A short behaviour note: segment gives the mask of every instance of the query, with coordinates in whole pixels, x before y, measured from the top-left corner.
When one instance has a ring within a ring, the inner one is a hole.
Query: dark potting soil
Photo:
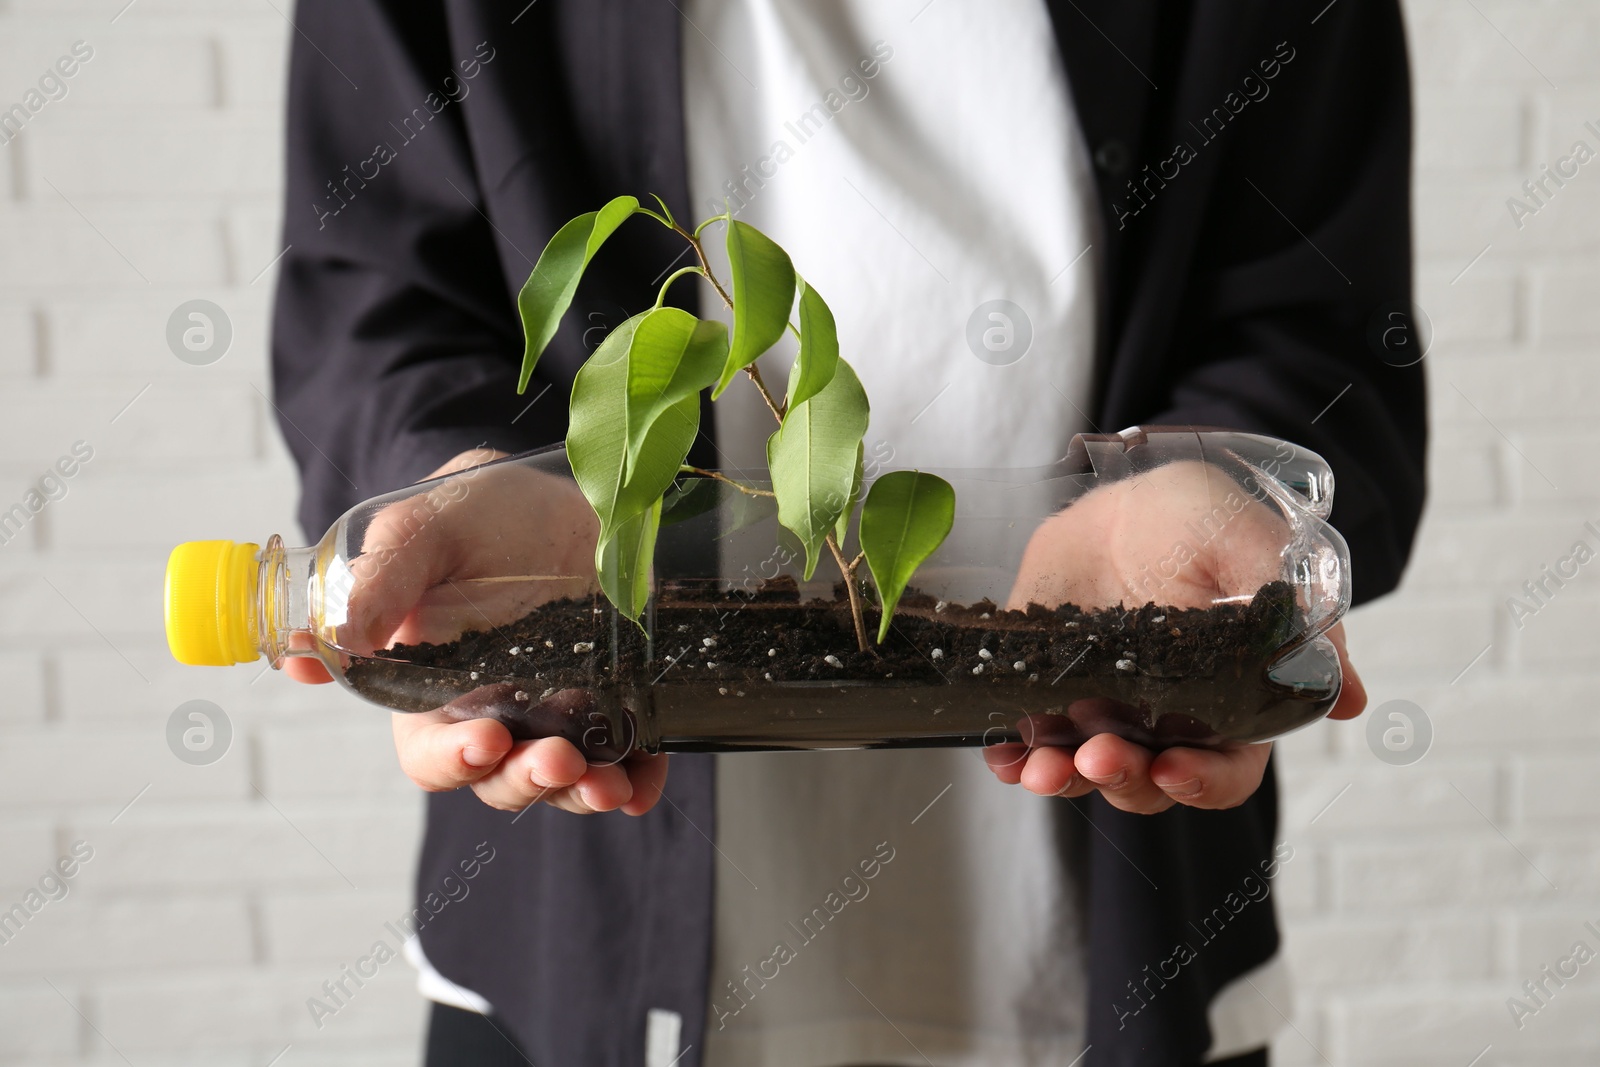
[[[385,659],[353,662],[347,677],[356,689],[370,692],[404,688],[398,677],[416,665],[468,673],[473,682],[515,684],[519,700],[541,701],[562,690],[655,685],[709,686],[726,695],[783,683],[883,682],[984,688],[1050,686],[1075,677],[1209,678],[1220,672],[1237,679],[1248,666],[1259,666],[1300,627],[1293,589],[1283,581],[1264,584],[1248,602],[1221,603],[1205,609],[1179,609],[1147,603],[1141,607],[1085,610],[1071,604],[1007,611],[986,600],[970,605],[946,604],[914,591],[903,596],[886,642],[859,652],[842,583],[831,600],[802,601],[793,579],[779,578],[752,594],[670,586],[662,591],[645,623],[654,637],[654,648],[640,629],[615,617],[599,598],[558,600],[540,606],[513,623],[443,644],[398,645],[384,653]],[[879,612],[868,604],[866,629],[875,636]]]

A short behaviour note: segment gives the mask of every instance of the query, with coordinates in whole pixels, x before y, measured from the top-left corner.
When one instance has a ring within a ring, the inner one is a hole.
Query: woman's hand
[[[630,815],[642,815],[653,807],[664,789],[669,757],[634,754],[615,765],[589,765],[573,743],[557,737],[515,742],[506,727],[493,718],[454,719],[446,708],[430,712],[393,715],[394,738],[402,770],[422,789],[438,792],[469,786],[482,801],[500,810],[520,810],[540,801],[576,814],[589,814],[619,809]]]
[[[1199,463],[1176,463],[1095,490],[1043,524],[1027,546],[1009,607],[1070,602],[1089,607],[1154,602],[1175,607],[1209,607],[1219,597],[1249,595],[1278,576],[1284,534],[1281,517],[1252,501],[1220,523],[1208,521],[1229,492],[1244,495],[1227,475]],[[1098,789],[1112,805],[1124,811],[1152,814],[1178,804],[1211,809],[1231,808],[1245,802],[1261,784],[1272,744],[1235,745],[1215,750],[1175,748],[1156,753],[1109,733],[1096,735],[1075,749],[1006,744],[985,749],[984,760],[1000,780],[1044,796],[1078,797]],[[1329,630],[1343,671],[1343,687],[1329,717],[1351,719],[1364,711],[1367,693],[1348,659],[1342,623]]]
[[[1042,796],[1078,797],[1098,789],[1113,806],[1133,813],[1154,814],[1177,804],[1210,809],[1232,808],[1246,801],[1260,786],[1272,743],[1236,745],[1214,750],[1175,747],[1156,753],[1111,734],[1099,734],[1074,750],[1009,744],[989,747],[984,752],[985,762],[1001,781],[1020,786]],[[1329,718],[1346,719],[1361,715],[1368,695],[1348,659],[1342,623],[1327,632],[1338,651],[1345,682]]]
[[[596,521],[586,501],[572,484],[517,467],[488,470],[435,506],[420,511],[404,500],[375,515],[364,537],[362,558],[372,558],[374,566],[356,567],[345,642],[364,652],[380,649],[398,641],[450,640],[459,634],[438,630],[455,618],[463,630],[482,617],[511,621],[532,606],[522,582],[490,587],[467,598],[451,580],[503,574],[508,553],[533,573],[586,575],[591,572]],[[637,816],[653,808],[665,785],[668,757],[634,754],[613,765],[589,765],[575,745],[560,737],[518,742],[498,720],[463,711],[467,697],[432,712],[393,715],[393,731],[401,768],[420,788],[447,792],[468,785],[483,802],[503,810],[520,810],[540,801],[579,815],[617,810]],[[332,680],[320,661],[307,657],[292,657],[284,663],[284,672],[297,681],[316,684]],[[460,454],[428,477],[440,477],[503,457],[503,453],[477,450]],[[538,501],[537,513],[530,513],[529,501]]]

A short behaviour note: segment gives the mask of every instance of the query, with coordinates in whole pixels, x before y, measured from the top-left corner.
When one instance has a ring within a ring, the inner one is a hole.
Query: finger
[[[476,790],[481,797],[499,807],[514,811],[538,800],[577,814],[592,814],[616,809],[631,800],[633,789],[626,772],[620,765],[589,766],[571,742],[558,738],[547,738],[523,745],[507,760],[502,774],[480,783]]]
[[[455,565],[454,552],[459,546],[447,529],[452,501],[438,488],[393,503],[374,515],[365,534],[360,554],[349,565],[355,580],[349,595],[347,623],[340,627],[340,642],[359,652],[370,652],[386,646],[426,590],[450,575]]]
[[[486,447],[479,447],[457,455],[419,481],[427,481],[506,457],[509,453]]]
[[[1073,759],[1077,772],[1095,786],[1113,806],[1125,811],[1141,814],[1155,814],[1171,806],[1175,801],[1149,779],[1149,771],[1153,757],[1150,751],[1111,734],[1102,734],[1094,736],[1077,749]]]
[[[1011,785],[1019,784],[1029,753],[1028,747],[1019,743],[1003,743],[984,747],[981,753],[987,766],[1003,783]]]
[[[447,718],[445,713],[436,711],[416,714],[397,713],[392,716],[393,732],[401,769],[421,788],[431,791],[447,791],[478,780],[491,773],[512,748],[512,739],[506,727],[491,717],[458,721]]]
[[[631,800],[633,793],[633,786],[626,767],[618,764],[607,764],[600,766],[590,766],[574,787],[574,791],[585,805],[593,811],[600,812],[615,810]]]
[[[1167,749],[1154,757],[1149,772],[1152,782],[1174,801],[1192,807],[1215,810],[1235,807],[1247,800],[1260,786],[1272,747],[1269,742],[1213,751],[1188,748]]]
[[[1337,652],[1343,677],[1343,683],[1338,697],[1329,714],[1329,718],[1342,720],[1357,717],[1365,710],[1368,702],[1368,695],[1363,683],[1352,664],[1347,651],[1344,624],[1339,623],[1326,632]]]
[[[546,738],[516,743],[500,764],[490,773],[471,783],[474,793],[487,804],[500,810],[519,811],[541,801],[568,810],[583,814],[605,809],[589,804],[591,795],[597,800],[605,800],[607,795],[581,791],[577,787],[591,771],[580,753],[570,742],[560,738]]]
[[[1264,584],[1280,576],[1283,546],[1290,537],[1282,517],[1276,510],[1240,492],[1239,486],[1225,470],[1204,460],[1174,461],[1128,482],[1118,482],[1108,488],[1119,491],[1111,553],[1127,593],[1174,607],[1210,607],[1218,597],[1251,596]],[[1174,552],[1175,539],[1188,550],[1181,554]]]
[[[1042,747],[1029,751],[1018,776],[1021,786],[1040,796],[1075,797],[1085,795],[1097,787],[1076,771],[1072,750],[1052,747]]]
[[[1210,545],[1209,559],[1217,591],[1222,596],[1253,596],[1263,585],[1282,578],[1283,546],[1293,539],[1281,515],[1273,509],[1250,499],[1242,512],[1233,518]],[[1232,490],[1231,480],[1218,472],[1218,478],[1227,480],[1228,488],[1218,494],[1224,501]]]
[[[364,534],[361,552],[350,564],[356,582],[350,594],[349,618],[340,637],[363,652],[383,647],[401,625],[423,591],[449,575],[454,563],[452,548],[458,540],[449,529],[455,505],[465,496],[447,486],[435,486],[386,506],[373,516]],[[457,455],[422,481],[443,477],[502,457],[506,454],[482,447]]]
[[[321,662],[312,658],[301,656],[294,656],[284,659],[282,666],[283,673],[294,681],[305,684],[324,684],[332,681],[332,677]]]
[[[541,798],[543,803],[576,814],[596,814],[623,808],[632,801],[632,783],[623,767],[609,765],[602,768],[593,768],[572,786],[545,791]]]
[[[456,570],[461,539],[456,529],[462,504],[468,494],[461,480],[432,487],[387,506],[373,516],[363,536],[362,552],[350,565],[357,581],[351,592],[349,621],[342,636],[364,650],[384,647],[398,634],[422,594]],[[453,457],[418,483],[431,482],[504,457],[508,454],[484,447],[473,449]],[[409,640],[443,640],[449,637],[437,634],[410,634]]]
[[[285,655],[274,664],[294,681],[306,684],[324,684],[332,681],[332,676],[324,664],[315,654],[318,650],[317,639],[309,632],[300,631],[289,634]]]
[[[669,765],[669,756],[663,755],[632,755],[624,764],[632,789],[632,794],[629,800],[620,807],[625,814],[636,816],[644,814],[653,808],[663,793]]]

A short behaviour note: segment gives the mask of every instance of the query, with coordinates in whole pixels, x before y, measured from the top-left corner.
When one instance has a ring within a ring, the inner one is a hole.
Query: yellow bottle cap
[[[165,580],[165,625],[170,652],[182,664],[203,666],[224,666],[254,661],[260,657],[256,627],[257,544],[217,540],[190,542],[177,546],[169,557]]]

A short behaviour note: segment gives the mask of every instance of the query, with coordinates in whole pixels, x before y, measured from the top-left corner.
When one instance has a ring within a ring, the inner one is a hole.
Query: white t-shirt
[[[903,0],[686,0],[683,50],[690,187],[696,221],[729,207],[781,243],[836,315],[842,354],[857,370],[873,403],[867,456],[891,468],[1031,466],[1059,459],[1082,422],[1092,360],[1096,271],[1092,180],[1048,15],[1040,0]],[[1084,953],[1072,880],[1061,859],[1057,803],[995,781],[976,750],[744,754],[719,758],[715,937],[706,1067],[831,1067],[844,1064],[1063,1065],[1076,1059],[1084,1045]],[[743,382],[715,405],[724,467],[761,466],[773,420]],[[790,355],[780,351],[764,361],[768,383],[781,388]]]
[[[981,6],[933,0],[687,0],[682,53],[691,198],[696,220],[722,212],[724,204],[777,240],[835,312],[843,354],[862,378],[873,407],[868,458],[897,467],[1025,466],[1056,461],[1082,423],[1092,364],[1095,279],[1093,183],[1046,8],[1039,0],[990,0]],[[763,465],[771,418],[742,382],[745,405],[718,404],[717,427],[726,465]],[[790,351],[782,346],[762,362],[770,383],[781,389]]]
[[[682,50],[690,180],[696,221],[730,207],[782,243],[837,315],[841,347],[873,399],[868,460],[893,468],[1031,466],[1060,458],[1087,408],[1098,262],[1092,179],[1045,7],[1035,0],[677,0],[686,16]],[[1088,832],[1057,803],[996,782],[973,750],[742,754],[718,758],[717,906],[705,1067],[830,1067],[863,1064],[1011,1067],[1071,1064],[1083,1050],[1085,973],[1080,914],[1058,834]],[[1270,1042],[1291,995],[1280,956],[1223,989],[1209,1007],[1214,1060]],[[723,467],[762,466],[771,417],[741,382],[715,406]],[[424,996],[478,1013],[491,1008],[481,996],[445,980],[409,945]],[[682,1058],[679,1017],[652,1010],[647,1067],[666,1067]],[[784,382],[786,352],[767,357],[771,384]]]

